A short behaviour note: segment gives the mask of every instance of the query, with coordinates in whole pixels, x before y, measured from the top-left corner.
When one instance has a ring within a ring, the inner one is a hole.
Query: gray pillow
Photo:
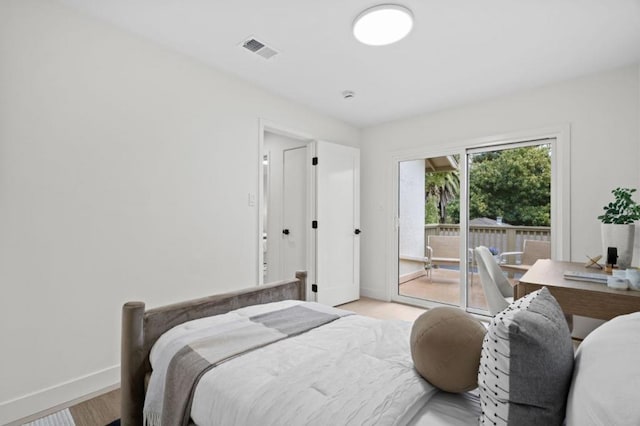
[[[478,380],[482,410],[480,424],[493,425],[561,425],[565,417],[565,407],[572,376],[574,357],[570,332],[561,308],[546,287],[513,302],[493,318],[483,343]]]

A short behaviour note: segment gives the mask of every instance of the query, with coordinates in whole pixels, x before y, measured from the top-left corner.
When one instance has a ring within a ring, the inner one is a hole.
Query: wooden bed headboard
[[[141,302],[128,302],[123,305],[122,312],[121,357],[121,425],[126,426],[138,426],[143,424],[143,411],[145,392],[145,380],[151,369],[148,358],[152,346],[162,334],[177,325],[192,320],[224,313],[247,306],[285,300],[306,300],[306,271],[297,271],[295,279],[245,289],[233,292],[196,299],[156,308],[145,311],[145,304]]]

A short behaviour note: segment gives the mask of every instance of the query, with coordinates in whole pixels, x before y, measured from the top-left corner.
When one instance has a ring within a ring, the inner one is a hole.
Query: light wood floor
[[[104,426],[117,419],[120,418],[120,389],[112,391],[81,403],[70,408],[74,421],[77,426]],[[426,310],[396,303],[388,303],[366,298],[360,300],[342,305],[339,307],[363,315],[381,319],[397,319],[409,321],[413,321]]]
[[[112,391],[69,408],[77,426],[104,426],[120,418],[120,388]]]
[[[397,303],[389,303],[367,298],[362,298],[357,301],[338,306],[339,308],[352,311],[361,315],[381,319],[393,319],[409,321],[413,322],[418,316],[425,312],[425,309]]]

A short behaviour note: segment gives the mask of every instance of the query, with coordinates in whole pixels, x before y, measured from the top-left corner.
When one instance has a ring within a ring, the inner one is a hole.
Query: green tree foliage
[[[499,216],[503,217],[504,222],[514,225],[537,226],[550,226],[550,197],[551,167],[549,146],[541,145],[480,154],[473,157],[470,176],[469,204],[470,218],[483,217],[495,218]]]
[[[472,159],[469,189],[469,200],[470,218],[483,217],[496,218],[501,215],[505,223],[528,226],[550,226],[550,191],[551,173],[550,150],[548,145],[535,146],[488,152],[474,155]],[[460,213],[460,203],[459,199],[460,185],[459,172],[446,172],[426,173],[425,188],[426,195],[425,210],[425,223],[459,223]]]
[[[452,223],[452,218],[448,214],[447,207],[452,201],[459,198],[460,184],[459,172],[457,171],[439,172],[429,172],[425,174],[426,218],[426,223]],[[455,218],[459,221],[459,215]]]
[[[425,224],[434,224],[439,222],[439,218],[437,205],[437,201],[432,197],[431,198],[427,197],[425,204]]]

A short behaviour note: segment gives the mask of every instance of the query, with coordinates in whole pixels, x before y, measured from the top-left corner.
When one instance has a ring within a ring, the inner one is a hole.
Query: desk
[[[500,268],[504,271],[508,273],[508,278],[513,278],[516,273],[523,274],[527,272],[531,267],[531,265],[527,265],[507,264],[499,264]]]
[[[546,286],[559,303],[565,314],[572,315],[577,315],[605,320],[609,320],[619,315],[640,311],[640,291],[611,289],[602,284],[581,281],[567,280],[563,277],[565,271],[597,272],[597,269],[586,269],[582,263],[563,262],[545,259],[537,261],[521,278],[515,289],[515,297],[518,298]]]

